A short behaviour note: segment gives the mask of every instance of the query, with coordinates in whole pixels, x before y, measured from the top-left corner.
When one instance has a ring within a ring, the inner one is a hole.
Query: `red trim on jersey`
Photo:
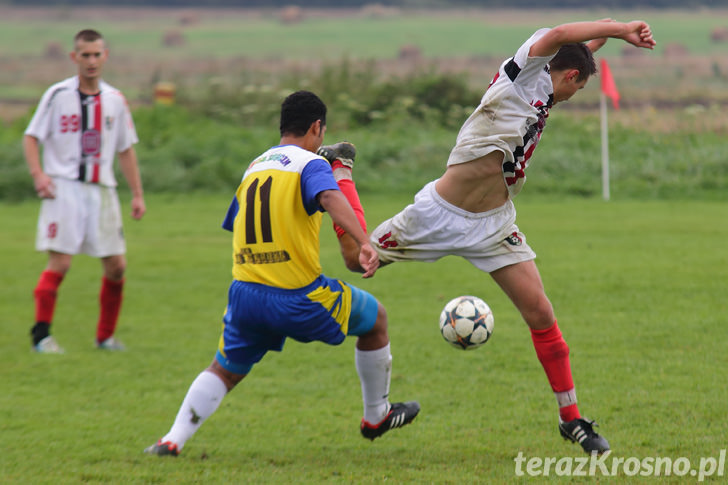
[[[98,151],[94,157],[95,161],[93,165],[92,174],[90,182],[94,183],[98,183],[100,178],[100,165],[99,161],[101,156],[103,139],[102,134],[103,130],[102,121],[102,110],[101,95],[100,93],[94,96],[95,103],[94,106],[94,127],[98,132],[100,137]]]
[[[100,164],[98,163],[94,163],[93,165],[91,178],[88,182],[94,183],[98,183],[100,178]]]

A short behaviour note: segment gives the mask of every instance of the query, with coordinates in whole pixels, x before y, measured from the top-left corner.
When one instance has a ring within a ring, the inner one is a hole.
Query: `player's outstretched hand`
[[[44,173],[45,172],[41,172],[36,176],[34,176],[34,186],[38,197],[46,199],[51,199],[55,198],[55,185],[51,177]]]
[[[142,197],[133,197],[131,202],[132,218],[136,220],[140,220],[146,212],[146,208],[144,200]]]
[[[649,25],[642,21],[632,21],[627,24],[628,28],[628,33],[622,38],[627,42],[638,47],[653,49],[656,44]]]
[[[379,260],[378,255],[370,244],[366,243],[361,246],[359,257],[359,261],[361,266],[364,271],[363,278],[368,278],[374,275],[379,266]]]

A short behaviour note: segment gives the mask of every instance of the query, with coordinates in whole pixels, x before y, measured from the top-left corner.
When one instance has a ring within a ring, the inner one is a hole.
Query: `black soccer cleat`
[[[145,453],[154,455],[163,456],[172,456],[177,457],[180,453],[179,449],[177,445],[169,441],[162,442],[160,439],[158,442],[150,446],[144,450]]]
[[[356,147],[350,142],[343,141],[333,145],[321,146],[316,153],[326,159],[331,164],[333,164],[335,160],[339,160],[343,165],[351,169],[353,168],[354,161],[356,153]]]
[[[593,430],[593,426],[598,424],[592,420],[588,420],[583,418],[578,418],[568,422],[559,421],[559,430],[561,435],[565,440],[569,440],[575,443],[579,443],[586,452],[590,454],[596,453],[600,455],[610,450],[609,444],[607,440]]]
[[[373,440],[382,435],[391,429],[402,427],[413,421],[420,411],[420,406],[418,402],[413,401],[402,403],[392,403],[390,410],[386,417],[377,425],[373,425],[362,419],[360,429],[363,436],[368,439]]]

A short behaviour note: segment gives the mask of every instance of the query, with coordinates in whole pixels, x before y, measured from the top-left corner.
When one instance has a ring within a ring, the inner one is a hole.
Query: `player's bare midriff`
[[[436,183],[435,187],[438,194],[446,201],[466,211],[475,213],[484,212],[502,206],[509,198],[502,171],[503,152],[499,151],[493,151],[487,155],[469,162],[448,166],[444,174]]]

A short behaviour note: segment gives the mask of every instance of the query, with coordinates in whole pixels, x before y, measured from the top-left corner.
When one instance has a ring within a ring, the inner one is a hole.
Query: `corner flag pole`
[[[610,186],[609,163],[608,133],[607,110],[606,95],[601,91],[600,98],[601,128],[601,150],[602,172],[602,192],[603,198],[606,202],[610,199]]]

